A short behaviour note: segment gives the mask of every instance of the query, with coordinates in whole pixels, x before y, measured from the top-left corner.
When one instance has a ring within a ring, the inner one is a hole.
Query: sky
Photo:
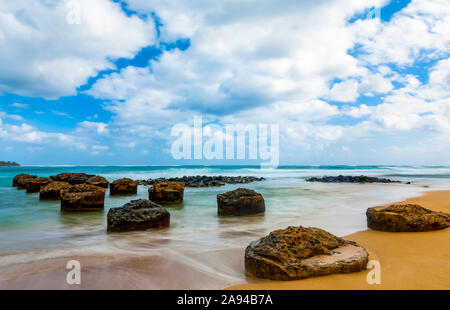
[[[205,130],[219,135],[226,124],[277,124],[279,128],[279,162],[283,165],[450,165],[450,6],[448,0],[284,0],[233,0],[221,1],[199,0],[19,0],[0,1],[0,160],[13,160],[25,165],[106,165],[251,164],[256,161],[192,159],[176,160],[171,153],[173,143],[172,128],[181,123],[192,125],[195,117],[202,117]]]

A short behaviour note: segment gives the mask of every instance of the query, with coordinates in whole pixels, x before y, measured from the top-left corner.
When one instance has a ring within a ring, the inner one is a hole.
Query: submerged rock
[[[368,227],[374,230],[396,232],[418,232],[438,230],[450,227],[450,214],[442,212],[436,212],[425,208],[419,205],[411,204],[396,204],[388,206],[376,207],[368,208],[366,214]]]
[[[61,191],[61,212],[78,212],[99,211],[104,209],[105,189],[93,185],[83,184],[79,184],[81,185],[76,185]]]
[[[165,204],[176,203],[180,203],[183,201],[184,191],[184,183],[178,182],[163,182],[154,185],[149,188],[149,199],[155,202]]]
[[[181,182],[185,184],[185,187],[192,187],[196,188],[201,187],[217,187],[222,186],[226,184],[243,184],[265,180],[262,178],[251,176],[238,176],[234,177],[230,176],[198,176],[188,176],[168,178],[162,178],[143,180],[138,181],[140,185],[152,185],[164,182]]]
[[[337,176],[331,176],[315,177],[307,178],[306,181],[309,182],[313,182],[334,183],[401,183],[400,181],[396,181],[384,178],[371,177],[362,175],[360,176],[346,176],[341,175]]]
[[[108,188],[109,184],[109,183],[104,177],[98,176],[93,176],[87,180],[87,184],[89,184],[104,188]]]
[[[53,179],[47,178],[31,178],[27,180],[25,185],[27,193],[34,193],[39,192],[41,188],[54,181],[51,180]]]
[[[84,173],[63,173],[49,177],[54,181],[66,182],[72,185],[85,184],[88,180],[94,176],[95,175],[88,175]]]
[[[348,273],[361,271],[366,269],[368,258],[368,254],[366,250],[354,242],[345,240],[335,236],[321,229],[312,227],[308,228],[299,226],[275,231],[264,237],[251,243],[246,249],[245,254],[245,267],[248,272],[257,277],[266,279],[277,280],[293,280],[339,273]]]
[[[111,208],[108,213],[107,218],[107,232],[120,232],[140,230],[144,230],[152,228],[158,228],[169,227],[170,223],[170,214],[166,209],[159,205],[148,200],[141,199],[137,200],[134,200],[118,208]]]
[[[124,178],[113,181],[110,185],[110,195],[126,195],[137,194],[138,182],[132,180],[127,178]]]
[[[264,199],[262,195],[252,190],[243,188],[238,188],[238,189],[222,194],[217,194],[218,215],[222,216],[227,215],[235,215],[235,216],[256,214],[265,212],[265,203]]]
[[[70,183],[64,182],[55,181],[48,184],[40,189],[40,200],[47,200],[60,199],[61,197],[61,191],[69,188],[73,185],[68,184]]]
[[[13,179],[12,185],[13,187],[17,187],[20,189],[25,189],[26,183],[29,179],[37,178],[39,177],[35,175],[23,174],[18,174],[20,175],[16,175]]]

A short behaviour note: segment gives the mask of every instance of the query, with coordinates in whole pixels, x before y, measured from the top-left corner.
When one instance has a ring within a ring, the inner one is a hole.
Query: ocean
[[[401,200],[431,190],[446,189],[450,188],[450,167],[438,166],[286,166],[275,169],[262,169],[256,166],[154,166],[34,167],[0,167],[0,288],[73,288],[65,282],[66,267],[65,262],[71,259],[79,260],[82,267],[82,285],[78,288],[193,289],[219,289],[228,285],[254,280],[245,275],[243,263],[245,247],[252,241],[264,236],[271,231],[292,225],[315,226],[340,236],[366,229],[365,211],[368,207]],[[167,208],[171,215],[171,225],[168,229],[112,234],[106,233],[106,215],[109,208],[121,206],[133,199],[148,198],[147,186],[140,186],[136,196],[111,197],[106,193],[104,212],[84,214],[61,214],[59,201],[39,202],[39,194],[29,194],[12,187],[12,179],[16,174],[27,173],[45,177],[63,172],[83,172],[102,176],[111,181],[124,177],[135,179],[197,175],[257,176],[267,179],[260,182],[211,188],[186,188],[183,204]],[[263,194],[266,204],[266,213],[262,215],[221,218],[217,216],[216,195],[239,187],[250,188]],[[413,184],[330,184],[305,182],[307,176],[340,175],[364,175],[390,178]]]

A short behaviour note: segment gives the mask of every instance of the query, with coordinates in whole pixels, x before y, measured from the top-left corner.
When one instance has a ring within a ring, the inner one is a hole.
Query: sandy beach
[[[360,290],[370,289],[393,290],[405,289],[410,290],[418,289],[425,290],[450,289],[450,228],[440,231],[413,233],[394,233],[369,230],[362,231],[343,237],[357,242],[368,250],[371,260],[378,260],[381,265],[381,284],[375,284],[369,285],[366,280],[368,271],[350,274],[334,275],[295,281],[268,281],[262,280],[254,283],[255,279],[248,279],[253,283],[234,285],[226,288],[237,290],[257,289],[272,290],[343,290],[351,289]],[[403,202],[419,204],[426,208],[436,211],[450,212],[450,191],[431,191],[422,196],[408,199]]]

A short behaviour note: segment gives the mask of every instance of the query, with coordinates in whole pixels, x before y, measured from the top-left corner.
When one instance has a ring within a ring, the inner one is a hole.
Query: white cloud
[[[18,103],[19,102],[15,102],[11,104],[11,106],[22,109],[28,109],[29,105],[28,107],[28,104]]]
[[[127,17],[118,4],[107,0],[78,0],[81,6],[81,24],[68,24],[66,18],[70,11],[66,5],[68,1],[45,0],[24,0],[22,1],[1,1],[0,6],[0,46],[3,46],[0,56],[0,92],[9,92],[26,96],[38,96],[53,99],[61,96],[74,95],[78,87],[86,83],[89,77],[96,76],[98,71],[115,67],[110,59],[125,58],[132,58],[143,47],[153,44],[155,39],[155,34],[153,21],[145,22],[135,16]]]
[[[443,141],[450,132],[450,62],[448,58],[450,43],[448,0],[414,0],[404,9],[394,15],[388,23],[376,19],[347,22],[355,14],[389,1],[329,0],[310,1],[286,0],[281,6],[277,1],[259,0],[255,11],[255,0],[210,1],[206,0],[179,1],[145,0],[128,0],[131,9],[146,14],[155,13],[161,20],[161,41],[168,42],[189,38],[191,46],[186,50],[168,49],[144,68],[128,67],[100,78],[86,94],[105,100],[104,107],[114,114],[110,123],[81,121],[70,135],[86,137],[92,153],[106,152],[95,137],[112,138],[111,146],[139,150],[140,143],[150,147],[153,139],[167,140],[170,126],[176,123],[189,121],[194,114],[203,113],[204,123],[279,123],[281,132],[281,145],[298,150],[299,146],[310,149],[321,149],[334,143],[346,143],[334,149],[339,153],[359,154],[355,144],[365,139],[420,133],[429,135],[426,141]],[[109,32],[100,40],[98,30],[105,27],[86,26],[88,41],[69,53],[59,45],[41,69],[49,77],[42,80],[44,85],[69,92],[100,68],[111,66],[108,57],[130,57],[150,39],[142,33],[153,34],[152,26],[136,18],[125,17],[116,4],[110,4],[112,11],[117,13],[120,26],[129,26]],[[33,75],[25,71],[31,86],[24,85],[23,92],[35,92],[39,85]],[[79,64],[80,71],[66,73],[65,61]],[[416,69],[426,70],[430,65],[428,79],[410,74]],[[332,101],[344,102],[345,106],[328,103]],[[72,41],[76,33],[69,28]],[[112,21],[105,17],[106,24]]]
[[[53,110],[51,112],[55,115],[65,117],[70,119],[74,118],[72,116],[67,113],[59,111]]]
[[[92,122],[86,121],[78,123],[76,128],[71,132],[66,133],[42,131],[33,126],[28,124],[22,117],[21,119],[23,122],[19,125],[4,123],[0,118],[0,140],[7,141],[21,142],[27,144],[47,146],[50,145],[73,148],[84,150],[88,149],[91,145],[92,152],[106,151],[110,147],[101,145],[96,141],[99,136],[107,136],[109,133],[108,124],[99,122]],[[7,114],[0,111],[0,117],[5,118],[12,118]]]
[[[346,19],[359,12],[386,1],[285,1],[282,6],[274,1],[258,1],[259,11],[254,11],[254,1],[230,1],[224,2],[198,1],[143,1],[133,0],[129,2],[131,9],[144,13],[155,12],[162,22],[161,33],[162,40],[190,39],[191,45],[186,51],[174,50],[166,51],[146,68],[129,67],[98,80],[88,93],[98,98],[112,100],[106,107],[115,114],[114,124],[129,132],[134,128],[144,125],[156,129],[184,120],[196,112],[226,121],[226,115],[234,115],[242,111],[251,110],[262,119],[281,121],[284,117],[310,121],[324,120],[338,113],[338,109],[321,100],[329,95],[331,82],[336,78],[343,79],[363,76],[367,70],[358,66],[356,59],[348,54],[354,43],[353,31],[347,24]],[[346,92],[334,90],[333,94],[340,99],[352,101],[357,98],[358,83],[352,80],[350,87]]]
[[[382,94],[390,92],[394,87],[391,81],[391,79],[384,76],[380,73],[372,74],[370,73],[362,77],[362,82],[360,83],[358,88],[358,92],[367,96],[372,96],[376,94]]]
[[[359,83],[355,80],[351,79],[349,80],[334,84],[330,91],[328,98],[331,100],[343,102],[354,102],[359,96],[358,87]]]
[[[447,115],[440,111],[449,104],[443,97],[447,85],[448,61],[442,61],[431,71],[429,84],[423,86],[415,76],[400,73],[384,64],[393,63],[406,66],[422,59],[433,59],[448,52],[447,15],[442,0],[422,1],[413,0],[409,6],[393,16],[390,22],[381,22],[375,19],[348,24],[346,20],[356,13],[388,1],[288,1],[281,6],[272,1],[259,1],[260,11],[253,10],[252,1],[207,2],[203,1],[152,1],[130,0],[131,9],[143,12],[154,11],[162,20],[161,36],[163,40],[190,39],[191,45],[186,51],[174,50],[166,51],[146,68],[129,67],[99,80],[88,93],[99,98],[112,100],[108,107],[115,115],[113,124],[128,135],[141,136],[139,128],[149,128],[160,133],[171,124],[189,119],[193,113],[203,113],[204,118],[223,123],[268,122],[279,123],[287,143],[292,144],[322,146],[336,141],[356,139],[382,131],[403,132],[418,129],[441,132],[446,130]],[[350,116],[356,119],[366,117],[358,123],[351,125],[329,125],[328,120],[339,116]],[[357,104],[360,96],[375,96],[384,95],[375,105]],[[325,100],[353,103],[357,106],[338,108]],[[348,52],[360,43],[359,53],[354,56]],[[395,90],[393,82],[405,84]]]
[[[404,78],[405,82],[404,86],[395,90],[389,95],[385,97],[382,103],[369,108],[362,105],[349,111],[348,114],[357,117],[363,115],[370,115],[370,119],[363,123],[366,128],[372,130],[381,130],[402,131],[421,130],[425,132],[434,132],[450,134],[450,91],[448,87],[448,80],[450,80],[450,59],[446,59],[438,62],[430,70],[428,82],[424,84],[420,83],[415,77],[406,75]]]
[[[19,115],[13,114],[8,114],[4,112],[0,111],[0,117],[7,118],[18,121],[23,120],[23,117]]]
[[[103,155],[107,150],[108,152],[109,148],[108,146],[100,145],[93,145],[91,149],[92,149],[91,154],[94,155]]]
[[[83,121],[77,124],[77,127],[75,131],[77,134],[88,133],[92,133],[92,132],[99,135],[105,135],[109,134],[108,124],[100,122]]]
[[[164,38],[176,39],[188,36],[192,45],[185,51],[167,51],[156,61],[151,63],[151,70],[128,69],[98,82],[90,93],[101,98],[118,99],[129,99],[145,88],[161,92],[167,99],[159,105],[167,106],[169,100],[172,107],[222,113],[231,112],[237,109],[261,105],[274,100],[302,99],[307,100],[316,99],[326,95],[329,90],[329,82],[336,78],[344,79],[361,73],[355,58],[346,53],[354,44],[353,32],[346,26],[346,18],[381,1],[364,1],[343,1],[288,1],[281,6],[273,1],[261,1],[257,3],[265,9],[254,12],[253,1],[236,2],[174,1],[129,1],[134,9],[149,12],[155,11],[164,25],[161,30]]]
[[[344,115],[348,115],[354,118],[359,118],[370,115],[372,112],[372,108],[364,104],[362,104],[357,107],[344,108],[342,112]]]
[[[84,149],[86,148],[86,138],[78,137],[73,135],[60,133],[39,131],[34,127],[26,123],[18,125],[5,124],[0,120],[0,139],[7,141],[13,141],[36,145],[54,145]]]
[[[408,6],[396,14],[389,23],[382,23],[377,19],[357,21],[354,26],[357,42],[361,44],[364,54],[359,57],[360,60],[374,65],[386,63],[393,63],[404,66],[410,65],[419,60],[428,59],[436,59],[439,57],[446,56],[450,51],[450,8],[448,0],[412,0]]]

